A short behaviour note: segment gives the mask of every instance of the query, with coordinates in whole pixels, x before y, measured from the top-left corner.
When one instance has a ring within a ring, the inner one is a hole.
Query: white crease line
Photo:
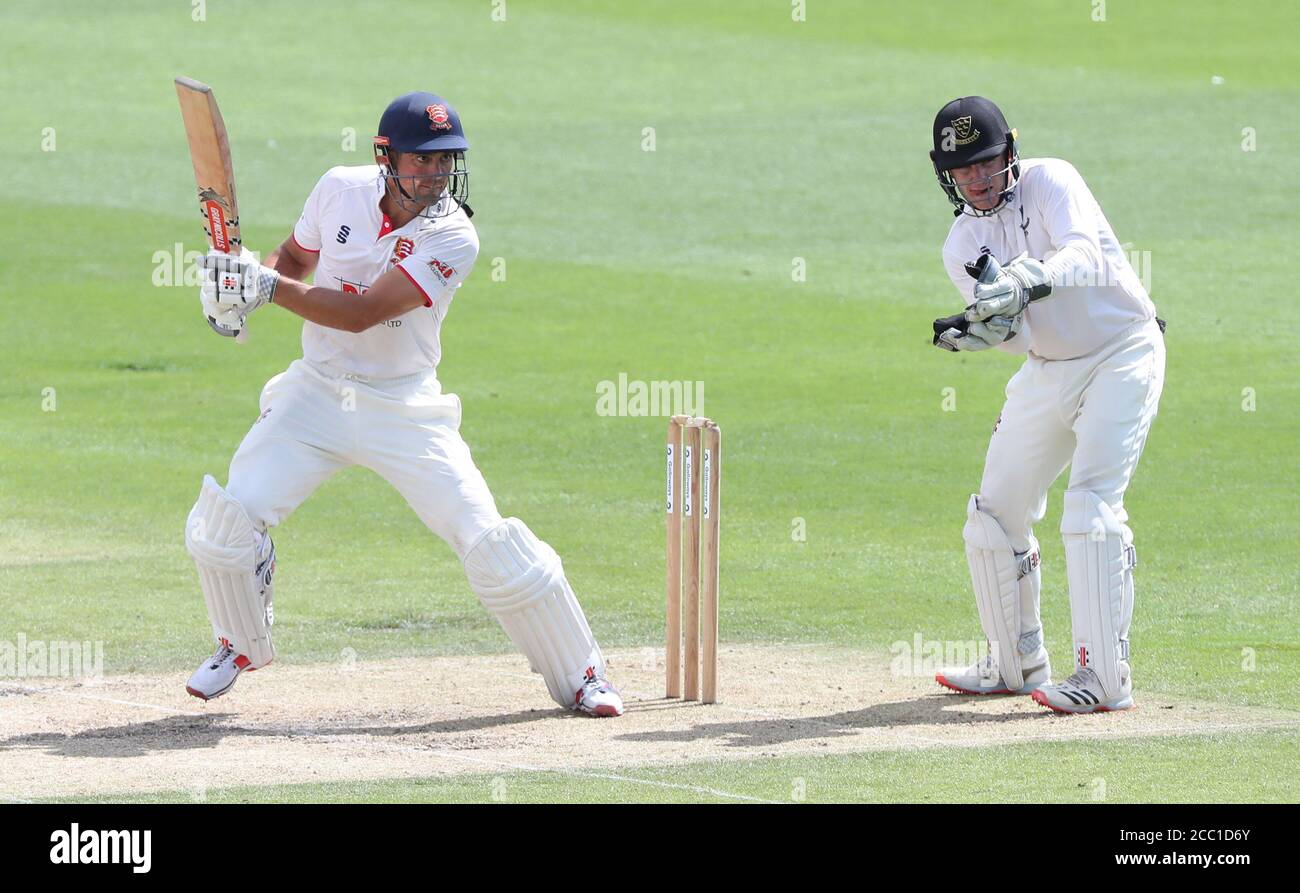
[[[473,757],[453,751],[437,750],[392,742],[376,742],[369,745],[376,748],[427,755],[431,754],[453,760],[503,767],[522,772],[552,772],[582,778],[598,778],[672,789],[688,790],[720,797],[757,802],[778,804],[784,801],[771,800],[707,787],[656,781],[606,773],[589,772],[560,768],[548,768],[481,757]],[[337,735],[337,731],[302,728],[292,730],[291,734],[313,737],[329,738]]]
[[[123,700],[81,692],[75,692],[54,688],[40,688],[13,683],[0,683],[8,686],[13,690],[19,690],[35,694],[49,694],[78,699],[91,700],[150,709],[170,713],[194,716],[203,716],[208,714],[203,711],[191,711],[148,703]]]
[[[13,797],[7,796],[0,796],[0,802],[20,804],[33,804],[35,801]]]
[[[518,771],[535,772],[553,772],[581,778],[596,778],[669,789],[685,790],[720,797],[760,803],[779,804],[783,802],[705,787],[686,784],[664,782],[606,773],[584,772],[568,769],[549,769],[513,763],[505,761],[471,757],[453,752],[441,751],[431,751],[435,754],[450,759],[503,767]]]
[[[480,757],[473,757],[453,751],[437,750],[392,742],[370,742],[367,746],[376,749],[414,753],[425,756],[432,755],[459,761],[507,768],[515,771],[537,773],[551,772],[581,778],[596,778],[670,789],[686,790],[724,798],[763,803],[780,804],[785,801],[772,800],[701,786],[656,781],[608,773],[588,772],[562,768],[549,768]],[[306,737],[330,739],[339,736],[337,730],[295,728],[281,732]]]

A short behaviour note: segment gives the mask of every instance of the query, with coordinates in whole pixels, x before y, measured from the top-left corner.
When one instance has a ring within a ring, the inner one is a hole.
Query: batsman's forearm
[[[299,281],[281,276],[274,295],[274,303],[307,320],[326,327],[353,332],[360,332],[372,325],[367,302],[358,295],[327,288],[310,286]]]
[[[287,253],[277,248],[263,261],[263,265],[277,271],[283,277],[301,281],[311,273],[311,269],[298,261]]]

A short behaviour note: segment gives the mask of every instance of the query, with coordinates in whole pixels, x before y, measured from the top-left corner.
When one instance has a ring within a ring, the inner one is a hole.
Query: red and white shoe
[[[583,686],[575,694],[574,709],[592,716],[605,717],[614,717],[622,715],[625,711],[624,703],[618,691],[602,676],[597,675],[593,668],[588,668]]]
[[[219,697],[232,689],[240,673],[247,669],[252,670],[249,659],[245,656],[236,653],[227,640],[219,639],[218,648],[211,658],[203,663],[191,676],[186,687],[188,693],[206,701]]]
[[[1050,665],[1044,651],[1039,666],[1022,666],[1023,686],[1013,689],[1003,679],[992,656],[986,656],[971,667],[963,668],[944,668],[935,674],[935,681],[945,687],[964,694],[979,695],[1022,695],[1032,693],[1039,687],[1050,683]]]
[[[1135,705],[1131,693],[1131,678],[1125,673],[1121,690],[1113,697],[1107,696],[1095,671],[1087,667],[1079,669],[1062,683],[1044,686],[1032,692],[1031,696],[1034,701],[1057,712],[1077,714],[1082,713],[1105,712],[1133,709]]]

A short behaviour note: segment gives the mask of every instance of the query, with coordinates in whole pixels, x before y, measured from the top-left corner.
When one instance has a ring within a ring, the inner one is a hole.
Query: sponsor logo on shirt
[[[453,267],[435,258],[429,261],[429,267],[436,274],[445,286],[455,274],[455,271]]]

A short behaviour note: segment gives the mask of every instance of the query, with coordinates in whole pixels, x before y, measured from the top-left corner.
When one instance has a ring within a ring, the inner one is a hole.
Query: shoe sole
[[[191,695],[204,701],[208,701],[219,697],[229,691],[232,685],[218,692],[207,694],[187,685],[186,692]]]
[[[936,674],[935,681],[949,689],[963,694],[976,695],[1021,695],[1032,694],[1040,685],[1051,684],[1048,682],[1038,683],[1033,686],[1027,686],[1018,690],[1012,690],[1008,688],[982,690],[973,690],[959,686],[951,682],[941,674]]]
[[[241,668],[228,685],[220,690],[213,693],[204,693],[186,684],[186,692],[191,695],[202,700],[207,701],[217,698],[229,692],[234,686],[242,672],[253,672],[255,668]]]
[[[1035,690],[1031,695],[1032,700],[1039,704],[1048,708],[1057,713],[1073,715],[1087,714],[1101,712],[1115,712],[1136,709],[1136,705],[1130,697],[1127,703],[1110,706],[1104,705],[1096,705],[1076,708],[1059,706],[1050,702],[1045,694]]]

